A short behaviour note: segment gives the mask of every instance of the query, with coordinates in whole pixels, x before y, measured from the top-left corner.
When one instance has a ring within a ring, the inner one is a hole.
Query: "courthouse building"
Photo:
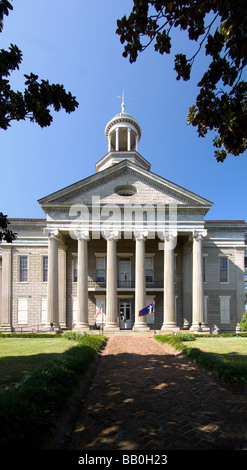
[[[11,245],[3,241],[0,245],[0,331],[44,331],[54,327],[88,331],[102,327],[106,332],[130,329],[143,332],[150,330],[168,331],[186,330],[218,332],[237,331],[244,311],[244,276],[246,224],[244,220],[211,220],[209,215],[212,202],[152,172],[151,165],[138,151],[142,128],[133,117],[127,113],[123,102],[121,112],[108,122],[105,129],[108,151],[96,164],[96,172],[84,179],[45,197],[38,201],[44,213],[44,219],[10,219],[12,231],[18,234],[17,238]],[[145,316],[139,316],[139,311],[154,302],[155,312]]]

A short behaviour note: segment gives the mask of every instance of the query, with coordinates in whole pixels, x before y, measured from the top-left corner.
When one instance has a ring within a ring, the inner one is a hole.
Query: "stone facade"
[[[125,112],[123,102],[122,112],[114,117],[106,127],[106,136],[108,143],[108,153],[95,165],[97,173],[38,201],[47,217],[43,219],[11,219],[11,229],[19,235],[12,244],[2,243],[0,247],[0,329],[4,331],[47,330],[52,323],[55,327],[90,331],[99,327],[114,331],[120,329],[173,331],[190,329],[216,332],[237,331],[244,311],[244,285],[245,241],[246,221],[211,221],[206,219],[211,202],[151,172],[151,164],[138,153],[138,145],[141,134],[140,126],[134,118]],[[138,311],[155,301],[155,312],[146,316],[140,316]],[[102,313],[95,317],[99,307]]]

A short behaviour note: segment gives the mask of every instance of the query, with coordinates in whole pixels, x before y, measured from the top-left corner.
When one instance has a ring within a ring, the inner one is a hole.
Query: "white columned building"
[[[124,99],[120,111],[105,125],[105,136],[107,143],[107,153],[100,159],[96,158],[95,173],[71,185],[44,197],[38,201],[44,213],[44,219],[10,219],[12,230],[17,233],[17,239],[11,244],[0,242],[0,331],[48,330],[51,324],[56,328],[91,332],[96,329],[113,332],[127,329],[144,332],[154,330],[162,333],[181,330],[221,332],[239,331],[241,319],[245,308],[244,299],[244,279],[247,226],[245,220],[211,220],[208,216],[213,203],[201,196],[170,181],[168,175],[161,176],[151,171],[151,164],[139,151],[141,135],[141,126],[134,117],[125,111]],[[138,312],[148,306],[148,315],[140,316]]]

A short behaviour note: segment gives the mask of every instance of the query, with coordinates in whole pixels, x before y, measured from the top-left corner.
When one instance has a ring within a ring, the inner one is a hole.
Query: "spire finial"
[[[121,105],[122,111],[123,114],[125,110],[125,101],[124,94],[124,90],[123,88],[122,103]],[[117,98],[122,98],[119,96],[117,96]]]
[[[123,113],[125,109],[124,94],[124,89],[123,92],[122,101],[121,108],[122,106],[122,111]]]

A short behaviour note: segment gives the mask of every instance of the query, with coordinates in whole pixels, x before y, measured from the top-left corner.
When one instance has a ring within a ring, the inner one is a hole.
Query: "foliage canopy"
[[[11,44],[8,50],[0,49],[0,129],[7,130],[10,126],[13,119],[18,121],[28,119],[32,122],[36,122],[41,127],[50,126],[53,120],[50,110],[51,106],[57,112],[62,108],[68,113],[73,112],[78,107],[78,103],[75,98],[70,92],[66,92],[63,85],[57,84],[50,84],[48,80],[37,81],[39,77],[35,74],[24,75],[26,80],[25,83],[26,87],[23,93],[12,89],[9,81],[9,77],[12,72],[19,69],[22,59],[22,53],[16,45]],[[3,240],[10,243],[17,237],[8,227],[9,223],[7,216],[0,212],[0,242]],[[0,34],[3,29],[3,22],[4,16],[8,16],[9,12],[13,7],[8,0],[0,0]]]
[[[67,113],[73,112],[78,107],[78,103],[75,98],[70,92],[66,92],[63,85],[57,84],[50,84],[48,80],[37,81],[39,77],[35,74],[24,75],[26,80],[25,83],[26,87],[23,93],[19,91],[14,91],[9,82],[9,77],[12,72],[19,69],[22,59],[22,53],[16,45],[11,44],[8,50],[0,49],[0,129],[7,130],[12,120],[23,120],[28,119],[32,122],[36,122],[41,127],[50,126],[53,120],[52,116],[50,112],[51,105],[55,111],[59,111],[62,107]],[[13,10],[11,3],[7,0],[0,0],[0,33],[3,29],[3,22],[4,16],[9,14],[9,10]]]
[[[200,90],[196,99],[196,103],[189,108],[188,123],[196,127],[199,136],[204,138],[208,131],[215,130],[216,135],[213,141],[217,161],[223,162],[228,154],[237,156],[243,153],[247,147],[247,84],[245,79],[247,58],[247,12],[245,0],[239,0],[235,2],[230,0],[133,0],[133,8],[128,18],[125,16],[117,21],[117,32],[124,47],[123,57],[128,57],[131,63],[136,61],[139,53],[145,50],[150,44],[154,42],[154,49],[161,54],[170,54],[172,45],[171,33],[175,27],[188,33],[189,40],[196,42],[198,46],[194,55],[189,58],[182,53],[175,54],[174,67],[177,74],[177,80],[189,80],[194,61],[199,51],[205,46],[205,54],[210,57],[211,63],[198,84]]]

